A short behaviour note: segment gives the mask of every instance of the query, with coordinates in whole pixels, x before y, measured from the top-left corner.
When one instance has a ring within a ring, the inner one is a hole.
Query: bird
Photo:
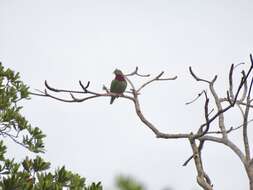
[[[110,92],[118,94],[122,94],[126,89],[127,85],[127,82],[124,76],[124,75],[121,70],[117,69],[115,69],[113,73],[115,74],[115,78],[112,81],[110,87]],[[111,105],[114,101],[116,97],[117,96],[112,96],[110,102]]]

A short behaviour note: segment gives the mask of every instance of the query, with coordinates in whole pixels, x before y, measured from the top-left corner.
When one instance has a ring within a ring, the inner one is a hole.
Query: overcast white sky
[[[177,81],[161,82],[147,88],[140,97],[144,114],[160,129],[165,132],[187,132],[196,130],[203,120],[203,101],[190,106],[185,106],[185,102],[191,100],[204,86],[197,83],[190,77],[188,70],[190,65],[201,75],[211,79],[216,74],[220,74],[216,85],[224,95],[228,70],[231,63],[247,62],[252,49],[253,39],[253,1],[217,0],[208,1],[136,0],[93,0],[0,0],[0,59],[4,65],[20,72],[24,81],[33,89],[43,89],[43,82],[46,78],[52,86],[63,88],[79,89],[78,80],[91,81],[90,89],[101,91],[103,84],[109,85],[113,77],[112,71],[117,67],[128,73],[138,66],[143,73],[157,74],[163,69],[168,77],[178,75]],[[158,140],[138,119],[134,112],[133,105],[126,100],[117,99],[113,105],[109,105],[109,98],[102,98],[77,104],[68,104],[41,97],[33,97],[25,106],[25,114],[34,126],[38,126],[47,134],[45,158],[52,161],[53,167],[64,165],[86,177],[90,181],[102,181],[106,190],[111,190],[115,176],[122,173],[133,176],[144,183],[151,190],[160,190],[167,185],[177,190],[189,190],[198,189],[195,178],[196,173],[193,163],[186,167],[181,166],[191,153],[190,145],[184,140]],[[204,162],[207,171],[213,181],[215,189],[230,190],[248,188],[247,176],[238,158],[228,149],[220,145],[207,144],[205,151]],[[21,147],[11,146],[10,155],[22,158],[27,154]],[[240,123],[240,118],[228,115],[227,121],[231,124]]]

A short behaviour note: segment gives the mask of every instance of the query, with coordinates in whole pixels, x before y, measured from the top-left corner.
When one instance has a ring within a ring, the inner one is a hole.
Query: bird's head
[[[115,69],[113,73],[116,75],[123,75],[122,71],[118,69]]]

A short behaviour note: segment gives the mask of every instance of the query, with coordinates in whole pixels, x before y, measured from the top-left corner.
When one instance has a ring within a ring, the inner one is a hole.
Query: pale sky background
[[[146,88],[140,97],[144,114],[163,132],[184,132],[195,131],[203,121],[203,99],[188,107],[184,103],[190,100],[206,86],[194,81],[187,70],[190,65],[200,75],[210,79],[216,74],[220,74],[216,85],[223,96],[227,86],[227,76],[230,63],[249,62],[249,53],[253,53],[253,1],[218,0],[206,1],[134,0],[93,0],[0,0],[0,59],[4,65],[20,72],[23,80],[33,89],[43,89],[43,82],[46,78],[50,84],[58,88],[79,89],[78,80],[86,81],[91,80],[91,90],[102,91],[102,84],[109,85],[113,77],[112,71],[117,67],[129,73],[138,65],[142,73],[156,74],[163,70],[167,76],[178,76],[177,81],[160,82]],[[25,104],[24,113],[34,126],[38,126],[47,134],[45,158],[52,162],[52,169],[65,164],[68,169],[83,175],[89,181],[102,181],[105,190],[112,190],[115,176],[119,174],[129,175],[144,183],[149,190],[161,190],[168,185],[175,190],[191,190],[200,189],[195,181],[196,171],[192,162],[186,167],[181,166],[191,153],[190,144],[185,140],[167,140],[157,139],[139,120],[134,112],[133,105],[124,99],[117,99],[113,105],[109,105],[109,98],[101,98],[77,104],[69,104],[42,97],[34,97]],[[206,170],[212,180],[215,189],[229,190],[248,189],[247,177],[242,165],[233,152],[221,145],[208,143],[204,151],[204,162]],[[21,147],[12,144],[8,155],[22,158],[28,153]],[[241,124],[240,115],[227,114],[228,126]],[[238,144],[242,141],[237,136],[232,136]],[[141,81],[136,77],[137,85]]]

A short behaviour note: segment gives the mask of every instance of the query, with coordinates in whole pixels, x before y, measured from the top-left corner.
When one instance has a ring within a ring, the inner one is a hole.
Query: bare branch
[[[200,130],[199,128],[197,138],[201,138],[200,137],[205,135],[209,130],[210,126],[209,119],[209,113],[208,109],[209,111],[208,107],[209,103],[209,98],[207,96],[206,91],[204,91],[206,102],[205,100],[204,112],[206,123],[206,125],[201,125]],[[202,129],[205,127],[205,130]]]
[[[104,84],[102,89],[106,91],[106,93],[110,93],[109,89],[108,89]]]
[[[198,131],[196,136],[193,138],[199,138],[203,136],[208,132],[210,127],[209,120],[209,110],[208,112],[209,98],[208,99],[207,95],[206,91],[203,91],[205,96],[206,101],[205,102],[204,110],[205,115],[206,125],[202,125]],[[200,141],[200,143],[198,147],[199,156],[201,156],[201,151],[203,147],[204,143],[204,141]],[[191,157],[184,162],[183,166],[186,166],[188,163],[193,157],[193,154]],[[205,127],[205,130],[202,129]]]
[[[238,101],[237,99],[236,104],[246,106],[248,105],[250,108],[253,108],[253,105],[249,105],[246,103],[239,100]],[[225,102],[229,102],[229,101],[228,98],[221,98],[218,100],[222,103]],[[231,102],[229,103],[233,104],[233,102]]]
[[[88,91],[89,84],[90,86],[90,81],[87,82],[86,86],[83,85],[81,81],[79,81],[79,84],[83,90],[83,91],[70,90],[62,89],[57,89],[50,86],[49,85],[47,81],[45,79],[45,84],[46,88],[50,90],[50,91],[57,92],[73,93],[78,94],[86,94],[84,93],[96,95],[100,96],[99,95],[101,94],[94,92],[93,92],[89,90]]]
[[[125,76],[132,76],[136,75],[140,77],[148,77],[151,75],[149,74],[139,74],[138,71],[138,67],[136,67],[134,71],[131,73],[124,75]]]
[[[193,71],[190,65],[189,69],[190,73],[196,81],[200,81],[205,82],[211,84],[209,83],[214,83],[216,81],[217,77],[217,76],[216,74],[212,81],[208,81],[208,80],[197,77],[195,73]]]
[[[207,82],[209,83],[209,87],[215,100],[218,110],[216,114],[209,119],[209,124],[214,121],[218,116],[219,118],[219,126],[221,129],[223,136],[223,138],[227,138],[226,130],[224,124],[224,117],[223,113],[227,111],[234,106],[237,100],[237,98],[244,84],[247,80],[249,75],[251,72],[253,68],[253,60],[251,66],[249,69],[246,75],[242,77],[241,81],[239,85],[233,101],[232,102],[232,103],[223,109],[222,108],[220,100],[218,96],[213,87],[213,81],[214,83],[216,76],[211,83]],[[200,126],[202,127],[208,124],[206,123],[205,123]],[[252,55],[250,55],[250,56],[252,60]],[[196,138],[198,138],[198,135],[196,135]]]
[[[130,100],[134,102],[136,112],[142,122],[155,134],[157,138],[188,138],[190,134],[168,134],[160,132],[154,125],[145,118],[141,111],[139,101],[138,99],[139,91],[146,86],[152,82],[158,80],[156,81],[163,80],[174,80],[178,77],[168,78],[161,78],[161,76],[165,73],[163,72],[162,72],[156,76],[156,77],[149,81],[145,83],[140,87],[138,91],[136,90],[134,85],[133,82],[126,76],[131,76],[135,75],[143,77],[147,77],[151,75],[142,75],[138,73],[138,66],[132,73],[125,75],[124,74],[125,78],[128,82],[132,88],[131,92],[132,96],[128,96],[123,94],[119,94],[111,93],[104,85],[102,89],[106,91],[106,93],[99,93],[90,91],[88,88],[90,86],[90,82],[89,82],[85,85],[80,81],[79,80],[79,85],[80,85],[83,91],[70,90],[53,88],[49,85],[47,81],[45,81],[45,85],[48,90],[59,93],[60,92],[69,93],[71,99],[66,99],[60,98],[49,93],[48,93],[46,89],[44,92],[40,91],[39,90],[40,94],[36,93],[30,93],[34,95],[49,97],[63,102],[73,103],[76,102],[82,102],[87,100],[90,99],[101,97],[115,96],[125,98]],[[80,94],[89,95],[86,97],[82,98],[78,98],[77,99],[76,94]]]
[[[29,147],[17,140],[17,136],[14,136],[6,132],[2,131],[0,131],[0,134],[4,137],[8,136],[10,138],[16,143],[27,149],[29,148]]]
[[[122,94],[117,94],[109,92],[105,85],[103,89],[107,89],[106,90],[106,93],[100,93],[92,92],[88,90],[86,89],[88,88],[83,88],[86,90],[82,91],[75,91],[69,90],[57,89],[53,88],[48,85],[46,86],[50,87],[50,90],[56,92],[67,92],[70,94],[71,98],[72,99],[66,99],[60,98],[48,93],[46,89],[45,88],[44,92],[40,91],[41,93],[42,94],[34,93],[29,93],[31,94],[39,96],[49,97],[55,99],[59,101],[70,103],[75,103],[82,102],[87,100],[96,98],[101,97],[116,96],[132,100],[133,102],[133,97]],[[92,95],[84,98],[77,98],[73,95],[76,93],[80,94],[90,94]],[[87,84],[86,86],[88,86]],[[55,90],[52,90],[53,89]]]
[[[195,161],[195,165],[197,172],[197,181],[200,186],[206,190],[213,190],[213,188],[210,179],[206,173],[203,168],[203,166],[200,154],[197,146],[194,139],[190,138],[190,143],[192,148],[194,161]]]
[[[200,81],[205,82],[209,84],[209,88],[212,94],[216,104],[218,111],[210,120],[208,117],[209,115],[207,111],[209,99],[208,100],[207,96],[205,92],[206,99],[205,106],[205,115],[206,123],[205,123],[201,125],[198,133],[196,136],[196,138],[198,138],[204,135],[209,129],[210,123],[215,119],[218,117],[219,117],[219,126],[222,132],[223,137],[226,138],[227,138],[227,136],[225,132],[226,130],[224,124],[224,116],[222,110],[221,101],[220,103],[219,98],[213,86],[217,78],[217,76],[216,74],[212,81],[205,80],[198,77],[196,75],[193,71],[191,67],[189,67],[190,72],[193,77],[194,77],[196,81]],[[203,132],[203,127],[206,126],[205,130]],[[230,67],[233,68],[233,65]],[[232,68],[231,70],[233,70]]]
[[[246,162],[247,164],[246,159],[242,151],[231,141],[227,139],[211,136],[205,135],[198,139],[201,140],[206,141],[210,141],[223,144],[229,147],[240,159],[245,166]]]
[[[227,99],[230,103],[230,105],[223,109],[222,108],[220,100],[215,90],[214,89],[213,85],[216,79],[217,79],[217,74],[212,81],[208,81],[204,79],[202,79],[196,76],[192,70],[191,67],[189,68],[191,75],[196,79],[194,80],[206,82],[209,84],[209,87],[214,98],[218,109],[218,111],[209,121],[210,123],[216,119],[218,116],[219,118],[219,125],[223,133],[223,137],[227,139],[226,135],[227,136],[225,132],[226,130],[224,124],[224,117],[223,113],[230,109],[232,107],[233,107],[237,100],[237,98],[242,87],[247,80],[248,77],[252,69],[253,65],[253,63],[252,63],[250,68],[248,71],[246,76],[244,75],[241,80],[240,84],[234,97],[233,101],[230,101],[228,95]],[[233,66],[232,64],[230,71],[230,85],[232,81]],[[202,125],[203,128],[203,125],[207,125],[207,123],[206,123]],[[250,56],[252,60],[252,55],[250,55]]]
[[[240,125],[236,127],[231,127],[225,132],[228,134],[231,132],[235,131],[243,127],[243,124]],[[207,134],[220,134],[223,132],[219,131],[211,131],[207,132]],[[248,124],[252,122],[253,120],[253,119],[247,121]]]
[[[249,92],[248,90],[247,103],[248,105],[246,106],[243,119],[243,138],[245,151],[246,159],[248,162],[250,159],[250,151],[248,137],[248,130],[247,132],[248,124],[248,119],[249,111],[250,107],[248,106],[250,103],[250,97],[253,81],[253,77],[250,84]]]
[[[56,92],[61,92],[74,93],[78,93],[82,94],[85,92],[83,91],[78,91],[72,90],[58,89],[51,87],[48,83],[46,79],[44,83],[46,88],[51,91]]]
[[[206,141],[200,141],[198,148],[199,155],[201,156],[201,152],[204,146],[204,142]],[[184,162],[182,166],[187,166],[187,165],[191,160],[193,157],[193,155],[191,156]]]
[[[244,65],[246,63],[242,62],[237,64],[233,67],[236,68],[241,65]]]
[[[155,134],[157,138],[171,139],[182,138],[189,138],[189,135],[191,134],[168,134],[160,132],[153,124],[146,119],[141,110],[139,102],[137,95],[135,95],[134,99],[133,103],[134,101],[135,109],[136,113],[142,122]]]
[[[253,165],[253,158],[252,158],[249,163],[250,167],[251,166]]]
[[[79,82],[79,83],[82,88],[86,94],[87,92],[87,90],[90,84],[90,81],[87,82],[86,86],[83,85],[80,79]]]
[[[199,100],[199,98],[204,92],[204,90],[200,92],[197,96],[197,97],[190,101],[185,103],[187,105],[194,103],[198,98]]]
[[[190,161],[192,160],[193,156],[193,155],[189,157],[182,165],[183,166],[187,166]]]
[[[125,76],[125,78],[130,85],[132,89],[130,89],[134,92],[132,93],[136,93],[136,89],[134,85],[130,79],[129,78]]]
[[[244,88],[243,93],[239,101],[239,102],[243,102],[245,100],[247,93],[248,88],[247,83],[247,79],[244,84]],[[245,77],[245,73],[243,70],[242,73],[243,77]]]
[[[232,64],[230,68],[229,77],[229,92],[230,96],[228,96],[228,98],[229,102],[231,100],[229,98],[234,99],[233,86],[233,80],[232,75],[233,77],[234,64]]]
[[[215,83],[210,83],[209,86],[209,88],[215,101],[218,112],[216,113],[220,113],[215,117],[214,115],[213,118],[214,118],[218,117],[219,123],[219,127],[222,132],[222,134],[223,138],[227,138],[226,130],[224,122],[224,115],[222,111],[222,106],[220,100],[219,102],[219,98],[215,90],[213,84]],[[207,124],[205,125],[210,125],[211,121],[212,118],[208,120],[209,124],[205,123]]]
[[[162,72],[152,79],[146,82],[142,85],[141,85],[137,91],[138,92],[139,92],[145,87],[149,84],[155,81],[160,81],[165,80],[163,81],[169,80],[173,80],[177,79],[177,76],[176,76],[169,78],[161,78],[161,77],[164,73],[164,71],[162,71]]]

